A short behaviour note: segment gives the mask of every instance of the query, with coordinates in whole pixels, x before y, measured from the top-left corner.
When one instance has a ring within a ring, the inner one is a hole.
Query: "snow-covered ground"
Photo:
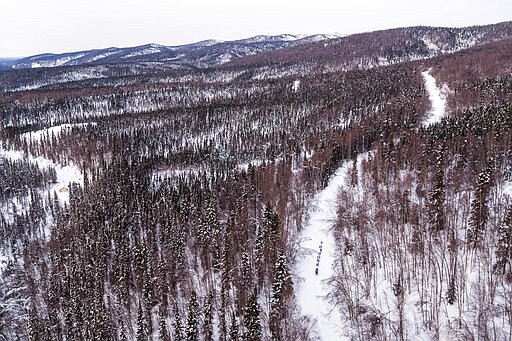
[[[53,167],[56,172],[56,182],[50,185],[46,189],[42,189],[42,193],[50,192],[50,194],[56,193],[62,205],[69,202],[69,189],[68,187],[70,183],[76,183],[83,184],[83,175],[79,168],[71,163],[65,166],[61,165],[41,156],[36,157],[29,155],[27,159],[29,163],[36,164],[41,170]],[[21,208],[21,201],[24,201],[23,198],[13,198],[4,206],[4,213],[9,217],[14,211],[14,204],[17,213],[24,211],[22,206]],[[6,150],[0,149],[0,156],[12,160],[20,160],[26,158],[21,151],[13,150]]]
[[[437,52],[441,49],[426,35],[427,36],[422,37],[421,39],[426,46],[427,46],[429,50]]]
[[[56,173],[56,182],[50,185],[46,188],[39,189],[43,195],[48,192],[53,196],[55,192],[61,204],[69,203],[69,183],[76,183],[83,184],[83,174],[77,166],[70,162],[66,165],[62,165],[42,156],[26,155],[23,151],[10,149],[5,149],[0,146],[0,157],[12,160],[24,160],[36,165],[42,170],[50,168],[54,168]],[[58,137],[63,130],[71,129],[74,126],[82,126],[86,124],[79,124],[75,125],[65,124],[23,134],[21,137],[32,142],[39,142],[43,136],[53,136]],[[29,202],[28,198],[13,198],[4,203],[0,208],[7,219],[11,219],[15,211],[18,213],[25,211],[27,207],[23,207]]]
[[[431,69],[422,72],[423,80],[424,78],[425,87],[428,93],[431,104],[431,108],[428,112],[428,117],[423,123],[424,126],[428,126],[440,122],[446,113],[446,95],[449,91],[446,84],[441,87],[437,87],[436,80],[430,73]]]
[[[352,161],[347,161],[340,167],[330,179],[327,187],[315,195],[309,213],[309,220],[301,235],[301,249],[304,253],[296,265],[295,272],[297,276],[296,283],[296,289],[297,301],[301,308],[302,314],[308,316],[317,322],[317,331],[320,340],[342,340],[340,326],[341,318],[338,310],[327,300],[327,296],[330,292],[329,280],[334,274],[333,267],[335,256],[335,240],[331,229],[336,220],[338,193],[340,187],[344,186],[347,180],[347,174],[352,165]],[[318,274],[315,274],[318,258]]]
[[[503,185],[503,191],[504,195],[510,197],[512,200],[512,181],[505,181]]]
[[[157,53],[167,50],[164,46],[152,44],[147,48],[143,49],[132,52],[121,57],[122,58],[124,59],[133,57]]]
[[[292,88],[293,92],[297,92],[299,90],[300,84],[300,80],[295,80],[293,83]]]
[[[72,61],[80,58],[84,56],[85,56],[86,53],[72,53],[74,54],[64,55],[58,58],[51,58],[47,60],[43,59],[37,62],[33,62],[30,64],[31,68],[50,67],[62,66]],[[34,56],[35,59],[39,56]]]
[[[65,166],[61,165],[43,157],[38,157],[34,158],[30,158],[30,162],[36,162],[41,169],[52,167],[54,168],[56,172],[56,177],[57,181],[48,188],[51,194],[55,191],[61,203],[69,202],[69,189],[68,187],[70,183],[74,183],[83,184],[83,175],[81,171],[78,167],[71,163]]]
[[[57,181],[48,188],[51,193],[56,192],[61,203],[69,202],[69,196],[68,187],[70,183],[76,183],[83,184],[83,175],[80,169],[69,161],[67,165],[61,165],[41,156],[28,155],[28,161],[34,164],[37,164],[40,169],[46,169],[50,167],[55,168]],[[32,142],[40,142],[43,137],[46,136],[59,138],[62,132],[72,129],[74,127],[83,127],[90,124],[94,125],[97,123],[93,122],[92,123],[64,124],[22,134],[21,137]],[[0,155],[3,155],[11,159],[20,159],[24,157],[23,152],[11,150],[8,151],[0,149]]]
[[[51,137],[52,135],[58,138],[62,132],[62,131],[66,131],[70,130],[74,127],[84,127],[90,124],[94,125],[97,123],[93,122],[93,123],[68,124],[61,124],[63,125],[54,126],[44,129],[33,131],[21,134],[21,138],[23,138],[26,140],[30,140],[33,142],[40,142],[43,136],[47,136]]]

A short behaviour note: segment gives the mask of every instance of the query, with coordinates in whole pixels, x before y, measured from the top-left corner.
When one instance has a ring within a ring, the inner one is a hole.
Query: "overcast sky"
[[[279,34],[283,33],[300,34],[331,33],[347,34],[414,25],[445,26],[465,26],[495,23],[512,19],[512,0],[430,0],[426,1],[404,0],[230,0],[214,1],[200,0],[0,0],[0,57],[24,56],[47,52],[57,53],[115,46],[122,47],[153,43],[168,45],[177,45],[209,39],[232,40],[262,34]]]

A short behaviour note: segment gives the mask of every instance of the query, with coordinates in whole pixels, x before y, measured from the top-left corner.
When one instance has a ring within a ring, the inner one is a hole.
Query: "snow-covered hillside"
[[[340,36],[335,34],[325,35],[318,34],[313,36],[284,34],[275,36],[261,35],[250,38],[233,41],[208,40],[186,45],[174,46],[165,46],[157,44],[149,44],[135,47],[121,48],[111,48],[60,54],[44,54],[20,59],[16,61],[11,61],[7,66],[13,69],[35,68],[63,66],[74,66],[92,64],[135,63],[163,63],[171,61],[175,66],[187,69],[191,67],[209,67],[224,64],[232,59],[255,54],[327,39],[332,39]]]

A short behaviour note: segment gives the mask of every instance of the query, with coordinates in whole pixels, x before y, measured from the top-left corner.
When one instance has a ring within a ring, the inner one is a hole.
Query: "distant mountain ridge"
[[[230,61],[227,65],[231,66],[279,64],[305,64],[332,65],[333,67],[347,69],[362,68],[362,69],[408,61],[429,58],[504,39],[512,36],[512,21],[495,24],[457,28],[421,26],[391,29],[362,33],[340,37],[323,42],[314,42],[310,44],[302,44],[278,51],[270,51]]]
[[[512,38],[512,21],[489,25],[454,28],[422,26],[390,29],[344,36],[338,34],[305,36],[285,34],[276,36],[261,35],[234,41],[207,40],[180,46],[168,46],[149,44],[127,48],[111,48],[60,54],[45,54],[14,60],[0,60],[0,91],[15,91],[37,89],[44,87],[82,87],[86,81],[89,86],[112,86],[119,83],[138,83],[142,77],[151,82],[190,80],[200,75],[191,72],[208,73],[211,81],[224,81],[234,77],[257,80],[269,78],[296,77],[339,70],[344,71],[359,69],[368,69],[417,60],[423,60],[489,44],[497,43]],[[225,76],[219,78],[215,75],[219,72]]]
[[[4,70],[8,70],[10,69],[12,64],[18,59],[14,58],[0,58],[0,71]]]
[[[4,69],[21,69],[47,67],[130,63],[164,63],[173,68],[180,69],[202,68],[220,65],[237,58],[264,52],[268,52],[287,47],[292,47],[307,43],[315,42],[340,37],[336,34],[320,34],[307,36],[301,35],[282,34],[274,36],[263,35],[232,41],[207,40],[185,45],[173,46],[167,46],[156,44],[148,44],[139,46],[123,48],[109,47],[110,48],[55,54],[47,53],[4,62],[0,61],[0,66]]]
[[[348,35],[333,34],[301,35],[283,34],[274,36],[262,35],[232,41],[206,40],[185,45],[171,46],[152,44],[123,48],[111,47],[107,48],[57,54],[48,53],[16,59],[0,59],[0,71],[68,66],[128,65],[143,68],[164,68],[168,70],[188,70],[220,66],[261,65],[271,63],[318,63],[322,65],[326,62],[345,69],[365,68],[412,60],[428,58],[495,41],[512,36],[512,21],[495,24],[457,28],[423,26],[392,29]]]

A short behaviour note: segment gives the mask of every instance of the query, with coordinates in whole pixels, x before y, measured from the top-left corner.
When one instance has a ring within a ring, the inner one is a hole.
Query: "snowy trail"
[[[428,112],[428,117],[423,123],[424,126],[428,126],[440,122],[446,113],[446,94],[449,90],[445,84],[442,88],[437,87],[436,80],[430,73],[431,69],[422,72],[423,80],[424,78],[425,87],[429,95],[429,99],[431,103],[431,108]]]
[[[296,273],[298,277],[296,287],[297,301],[302,310],[302,314],[308,316],[317,322],[318,339],[326,341],[342,339],[340,328],[341,317],[339,311],[328,302],[326,295],[331,291],[326,281],[334,275],[333,266],[335,258],[335,240],[331,230],[337,216],[337,198],[339,188],[345,184],[348,172],[352,165],[352,161],[346,161],[335,173],[331,178],[327,187],[315,195],[310,210],[310,218],[301,235],[301,249],[306,252],[296,265]],[[318,269],[318,275],[315,275],[318,254],[320,257]],[[320,253],[320,244],[322,248]]]

